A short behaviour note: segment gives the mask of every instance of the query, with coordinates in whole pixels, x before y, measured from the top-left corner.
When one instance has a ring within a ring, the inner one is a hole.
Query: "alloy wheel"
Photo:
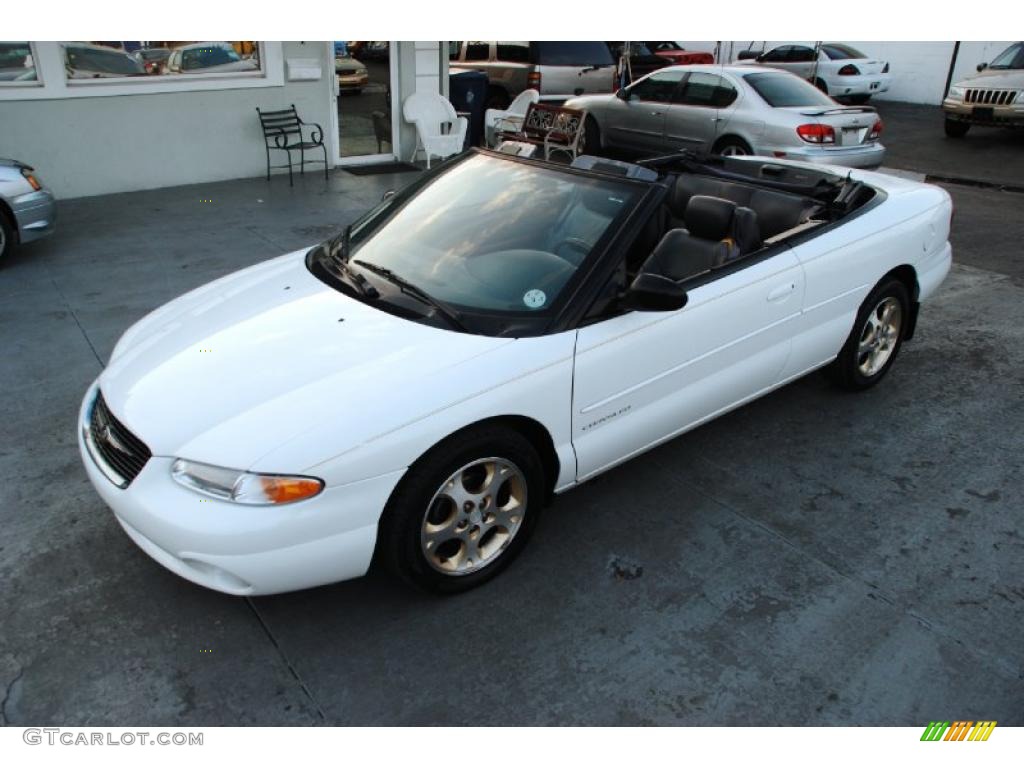
[[[450,475],[435,493],[424,514],[420,539],[422,554],[433,569],[447,575],[460,576],[478,571],[494,562],[505,550],[521,528],[527,505],[527,484],[525,475],[514,463],[502,458],[491,457],[476,460],[462,467]]]
[[[861,332],[857,353],[858,369],[863,376],[870,378],[880,372],[892,356],[899,339],[902,323],[903,310],[900,302],[896,297],[889,296],[882,299],[879,303],[868,315]]]

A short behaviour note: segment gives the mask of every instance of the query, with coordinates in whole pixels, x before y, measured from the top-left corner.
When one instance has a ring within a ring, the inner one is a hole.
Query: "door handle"
[[[778,286],[771,290],[767,296],[767,301],[771,303],[780,303],[790,296],[795,291],[796,285],[792,281]]]
[[[663,112],[657,111],[654,111],[650,112],[651,117],[652,116],[660,116],[664,113]]]

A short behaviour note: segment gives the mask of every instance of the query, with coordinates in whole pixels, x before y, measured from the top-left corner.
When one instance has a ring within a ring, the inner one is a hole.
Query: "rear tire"
[[[971,125],[965,121],[954,120],[947,117],[944,122],[944,128],[946,136],[952,138],[963,138],[967,133]]]
[[[450,436],[418,459],[395,488],[382,516],[376,554],[386,567],[406,583],[430,592],[448,594],[469,590],[496,576],[520,553],[536,526],[544,505],[546,486],[543,465],[535,448],[521,433],[500,424],[480,424]]]
[[[878,285],[869,295],[860,307],[852,331],[836,359],[825,370],[826,375],[837,385],[852,391],[861,391],[872,387],[882,379],[891,367],[901,347],[910,319],[911,306],[906,286],[897,278],[888,278]]]
[[[712,154],[723,156],[737,156],[752,155],[753,151],[749,144],[739,137],[733,136],[726,136],[717,141],[712,150]]]

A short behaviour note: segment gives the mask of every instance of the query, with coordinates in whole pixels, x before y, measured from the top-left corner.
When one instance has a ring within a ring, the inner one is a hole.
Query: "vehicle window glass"
[[[463,161],[429,183],[355,247],[351,258],[388,268],[436,298],[464,309],[492,312],[534,313],[549,310],[580,266],[635,205],[644,187],[478,154]]]
[[[490,46],[489,42],[481,41],[468,41],[466,47],[465,61],[489,61],[489,52]]]
[[[543,41],[531,43],[532,61],[538,64],[556,66],[610,66],[615,63],[606,43],[599,41]]]
[[[123,51],[90,46],[69,46],[65,46],[65,59],[69,77],[73,79],[109,76],[131,76],[144,75],[145,71],[141,64]]]
[[[646,43],[649,48],[654,51],[665,51],[684,50],[675,43],[670,41],[654,41]]]
[[[835,106],[835,102],[817,88],[801,78],[786,73],[757,73],[743,76],[747,82],[770,107]]]
[[[448,46],[449,60],[458,60],[462,44],[462,41],[449,41]]]
[[[1024,43],[1018,43],[1009,47],[993,60],[989,66],[990,69],[1024,69]]]
[[[529,61],[529,42],[518,42],[498,41],[496,44],[496,56],[498,60],[503,61],[524,63]]]
[[[31,43],[25,42],[0,42],[0,87],[9,83],[33,81],[37,80],[32,51]]]
[[[811,62],[814,60],[814,49],[804,46],[793,46],[790,50],[787,56],[787,61],[796,63]]]
[[[733,103],[737,98],[738,94],[734,86],[729,82],[723,78],[719,78],[719,83],[715,91],[713,99],[713,106],[721,108],[727,107]]]
[[[631,99],[637,99],[642,101],[661,102],[667,103],[672,102],[676,94],[678,86],[683,77],[684,73],[680,71],[674,71],[668,72],[658,71],[642,79],[633,85],[629,91]]]
[[[822,44],[821,49],[829,59],[833,60],[854,59],[860,59],[867,58],[862,52],[847,45],[830,43],[832,44]]]
[[[687,78],[678,102],[688,105],[697,106],[716,106],[716,91],[722,83],[720,76],[695,71]]]

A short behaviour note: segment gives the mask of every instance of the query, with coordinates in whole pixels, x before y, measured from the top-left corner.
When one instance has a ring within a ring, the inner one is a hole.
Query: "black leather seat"
[[[686,228],[673,228],[666,233],[644,264],[641,271],[661,275],[677,281],[681,281],[723,265],[760,247],[761,243],[756,214],[751,209],[738,206],[732,201],[710,196],[697,195],[689,199],[683,218]]]
[[[786,231],[809,219],[822,206],[813,199],[774,190],[758,188],[752,185],[693,174],[680,174],[675,182],[667,203],[674,226],[680,226],[685,216],[685,211],[692,197],[707,195],[733,201],[738,205],[752,209],[757,215],[761,240],[767,239]]]

